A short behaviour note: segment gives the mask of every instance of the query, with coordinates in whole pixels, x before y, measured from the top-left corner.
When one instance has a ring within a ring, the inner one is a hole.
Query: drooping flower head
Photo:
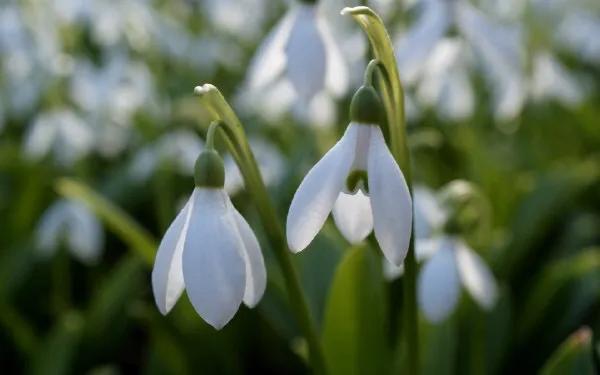
[[[402,172],[388,149],[380,126],[384,111],[377,92],[370,86],[362,86],[353,97],[350,113],[351,121],[343,136],[308,173],[295,194],[290,207],[287,220],[287,238],[290,249],[295,252],[299,252],[308,246],[323,225],[332,209],[336,224],[346,238],[352,243],[361,242],[373,229],[376,238],[386,258],[392,263],[398,265],[402,263],[408,249],[412,223],[412,203],[408,187]]]
[[[266,272],[259,244],[251,228],[234,206],[224,189],[225,175],[222,158],[211,148],[201,153],[196,162],[195,169],[195,181],[196,187],[188,201],[167,230],[160,244],[152,273],[152,283],[155,300],[160,311],[165,315],[169,312],[185,289],[194,308],[202,318],[216,329],[220,329],[229,322],[243,301],[248,307],[254,307],[262,297],[266,286]]]
[[[317,1],[304,0],[299,2],[294,2],[285,16],[272,30],[258,49],[250,64],[247,80],[248,89],[252,94],[244,97],[251,97],[253,102],[260,103],[264,97],[268,97],[269,107],[275,101],[280,106],[288,107],[294,103],[296,112],[305,118],[311,118],[305,112],[317,107],[322,108],[324,103],[328,103],[331,96],[338,97],[345,93],[348,85],[348,75],[347,68],[327,22],[320,14]],[[270,96],[267,92],[277,92],[277,97]]]

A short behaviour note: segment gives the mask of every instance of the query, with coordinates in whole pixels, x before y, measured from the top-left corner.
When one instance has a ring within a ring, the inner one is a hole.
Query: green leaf
[[[450,318],[439,324],[432,324],[423,320],[419,326],[422,339],[421,343],[422,363],[422,374],[427,375],[449,375],[455,373],[457,351],[458,339],[458,332],[457,323],[454,318]]]
[[[341,374],[347,375],[356,374],[384,374],[389,365],[389,351],[386,344],[387,334],[387,310],[384,295],[384,283],[381,272],[381,260],[371,251],[363,247],[356,247],[349,250],[345,255],[336,271],[326,307],[323,331],[323,339],[325,355],[329,371],[332,375]]]
[[[590,375],[594,374],[593,354],[592,345],[592,331],[587,327],[583,327],[571,335],[553,354],[545,364],[541,372],[542,375]]]
[[[142,263],[138,257],[130,256],[123,258],[102,283],[93,297],[88,311],[87,318],[86,334],[95,337],[103,337],[106,342],[106,333],[124,313],[128,304],[140,286],[139,280],[141,275],[142,267]]]
[[[82,316],[75,312],[70,312],[64,316],[60,322],[53,329],[35,355],[32,365],[32,374],[54,375],[67,374],[72,371],[72,364],[81,336],[83,324]]]
[[[546,311],[550,308],[554,297],[564,286],[573,281],[584,278],[587,275],[596,275],[600,274],[600,248],[591,248],[580,253],[572,257],[554,262],[545,268],[525,301],[519,321],[520,323],[517,332],[520,338],[528,336],[535,328],[538,323],[543,320]]]
[[[88,206],[99,218],[103,220],[109,229],[111,230],[129,246],[146,264],[152,266],[154,259],[156,250],[158,246],[156,240],[128,214],[120,208],[83,183],[69,178],[60,178],[55,184],[57,192],[67,198],[79,201]]]

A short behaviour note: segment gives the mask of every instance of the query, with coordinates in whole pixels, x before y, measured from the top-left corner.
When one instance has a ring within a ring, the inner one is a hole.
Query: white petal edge
[[[250,64],[247,79],[247,85],[251,90],[263,88],[271,83],[284,71],[286,62],[285,46],[290,34],[291,29],[298,15],[298,11],[294,6],[273,29],[268,35],[258,49]]]
[[[245,219],[235,208],[231,203],[230,208],[236,222],[238,230],[244,245],[244,256],[246,276],[245,289],[243,301],[247,306],[251,308],[256,306],[262,297],[266,288],[266,280],[267,282],[266,270],[263,257],[259,243],[253,231]]]
[[[454,309],[458,300],[460,289],[460,284],[452,241],[444,241],[443,247],[426,263],[419,274],[418,285],[418,296],[419,304],[426,318],[430,321],[435,323],[443,321]]]
[[[296,253],[306,248],[314,238],[323,225],[332,209],[339,194],[343,188],[354,158],[354,151],[356,146],[358,125],[351,124],[342,137],[307,174],[293,197],[287,217],[286,232],[288,244],[291,251]]]
[[[333,217],[336,225],[346,240],[352,244],[356,244],[361,242],[370,234],[373,229],[373,220],[370,199],[359,190],[354,194],[347,194],[343,192],[340,193],[333,207]]]
[[[401,171],[386,145],[383,135],[379,127],[372,125],[367,167],[369,190],[373,215],[375,236],[386,258],[392,263],[398,266],[403,262],[409,246],[412,223],[412,201],[407,184]]]
[[[492,309],[496,302],[498,293],[495,279],[491,271],[481,257],[461,241],[457,241],[456,248],[456,260],[461,280],[465,288],[479,305],[486,310]]]
[[[298,5],[298,13],[293,26],[290,32],[289,38],[285,47],[286,60],[286,75],[301,100],[307,103],[325,87],[326,67],[326,56],[325,45],[316,23],[317,13],[316,5]]]
[[[328,91],[332,93],[336,97],[340,97],[345,94],[348,88],[349,78],[348,70],[342,54],[334,38],[330,28],[325,18],[317,15],[317,27],[321,34],[322,39],[324,43],[326,58],[326,69],[325,84]]]
[[[184,245],[182,261],[183,267],[183,275],[187,294],[196,312],[209,324],[218,330],[224,327],[233,317],[241,304],[245,290],[245,264],[243,254],[243,242],[239,234],[235,220],[228,210],[229,198],[223,189],[196,188],[195,194]]]
[[[167,230],[160,243],[156,256],[154,266],[152,272],[152,285],[155,302],[160,312],[165,315],[170,311],[180,296],[184,289],[184,283],[182,267],[182,256],[186,231],[189,222],[191,209],[193,205],[195,190],[186,204],[176,217]]]

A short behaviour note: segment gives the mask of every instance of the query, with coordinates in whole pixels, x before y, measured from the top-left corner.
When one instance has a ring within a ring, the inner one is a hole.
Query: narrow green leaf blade
[[[329,371],[332,375],[341,374],[347,375],[356,374],[381,374],[386,372],[386,366],[389,367],[389,351],[386,344],[387,333],[386,305],[384,295],[384,283],[381,272],[380,258],[371,251],[362,247],[354,247],[347,252],[339,265],[334,277],[326,307],[323,331],[324,350]]]
[[[587,327],[583,327],[571,335],[554,353],[546,363],[541,372],[542,375],[568,375],[572,374],[583,375],[590,375],[594,373],[593,355],[592,346],[592,331]]]

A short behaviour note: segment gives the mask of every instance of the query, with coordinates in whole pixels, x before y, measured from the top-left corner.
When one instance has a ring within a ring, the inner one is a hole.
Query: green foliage
[[[385,299],[384,282],[381,273],[381,260],[372,250],[362,247],[355,247],[348,250],[340,262],[332,283],[326,307],[323,328],[323,343],[329,371],[333,374],[384,374],[389,372],[390,353],[388,347],[387,309]]]

